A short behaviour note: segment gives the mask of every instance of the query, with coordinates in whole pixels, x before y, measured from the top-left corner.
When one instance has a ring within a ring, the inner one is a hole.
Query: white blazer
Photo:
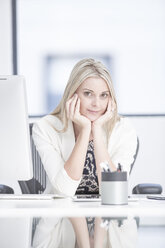
[[[46,188],[45,193],[59,193],[65,194],[70,196],[74,195],[79,184],[81,180],[73,180],[67,173],[64,168],[64,164],[68,159],[72,151],[75,144],[75,138],[72,121],[69,122],[67,131],[63,133],[59,133],[53,128],[62,129],[62,125],[63,126],[60,120],[56,117],[52,115],[47,115],[36,122],[33,126],[33,139],[40,156],[46,172],[47,174],[47,184]],[[117,167],[119,162],[123,166],[123,170],[125,170],[129,176],[130,166],[134,160],[134,156],[136,152],[137,144],[137,136],[135,130],[128,119],[122,117],[116,124],[113,130],[110,138],[108,142],[108,149],[110,157],[113,163]]]

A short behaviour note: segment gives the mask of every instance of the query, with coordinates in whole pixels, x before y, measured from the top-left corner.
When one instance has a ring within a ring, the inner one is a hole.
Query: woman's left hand
[[[107,109],[103,115],[102,115],[96,120],[92,122],[92,129],[98,128],[102,128],[103,125],[111,119],[112,119],[114,113],[115,107],[115,103],[113,102],[111,101],[113,100],[109,100],[108,104]]]

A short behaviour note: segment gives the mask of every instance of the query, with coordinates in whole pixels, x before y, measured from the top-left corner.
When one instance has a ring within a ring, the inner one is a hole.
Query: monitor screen
[[[0,76],[0,180],[28,180],[32,178],[33,174],[32,160],[31,156],[30,139],[29,127],[28,118],[27,105],[25,85],[25,81],[23,76],[11,75],[13,76]]]

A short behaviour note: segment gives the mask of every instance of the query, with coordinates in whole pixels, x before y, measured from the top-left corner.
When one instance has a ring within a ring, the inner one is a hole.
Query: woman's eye
[[[90,97],[88,96],[92,96],[92,93],[88,91],[84,92],[84,95]]]
[[[102,98],[107,98],[108,97],[108,93],[104,93],[102,94],[101,95]]]

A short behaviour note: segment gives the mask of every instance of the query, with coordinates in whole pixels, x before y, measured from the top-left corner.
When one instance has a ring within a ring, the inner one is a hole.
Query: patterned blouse
[[[86,157],[83,173],[81,181],[77,189],[76,194],[99,194],[98,178],[96,172],[96,166],[94,154],[94,147],[93,140],[89,141]]]

